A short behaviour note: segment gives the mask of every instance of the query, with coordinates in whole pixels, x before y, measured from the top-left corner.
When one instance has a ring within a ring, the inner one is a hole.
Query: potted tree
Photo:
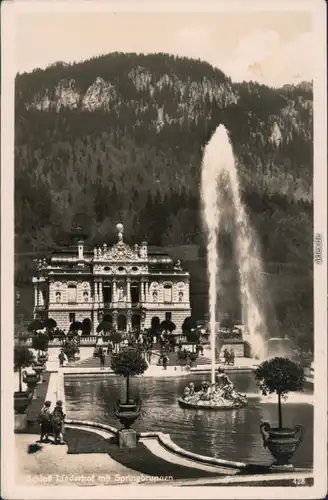
[[[18,345],[14,349],[14,371],[19,373],[19,390],[14,393],[14,408],[16,414],[23,414],[28,405],[32,398],[32,392],[24,391],[22,389],[22,369],[28,367],[32,365],[34,361],[34,354],[27,347]]]
[[[63,344],[63,350],[66,356],[67,356],[68,362],[75,362],[73,361],[80,359],[75,355],[80,352],[77,340],[74,338],[70,338],[72,339],[67,339]]]
[[[181,368],[186,365],[188,358],[188,351],[185,349],[179,349],[177,353],[178,360],[181,367]]]
[[[28,332],[34,333],[38,331],[39,330],[43,330],[45,327],[44,321],[41,320],[37,318],[36,318],[31,321],[27,328]]]
[[[90,335],[91,333],[92,327],[92,323],[90,319],[91,318],[84,318],[82,322],[82,335]]]
[[[45,364],[48,359],[48,354],[47,352],[49,344],[49,337],[48,333],[44,332],[35,332],[34,336],[32,340],[32,347],[37,351],[38,351],[37,359],[38,365],[45,365]]]
[[[195,350],[195,346],[198,344],[199,340],[199,334],[197,330],[193,329],[186,333],[186,336],[187,342],[191,343],[192,347],[192,352],[196,351]]]
[[[197,362],[198,354],[196,352],[192,352],[189,354],[190,366],[192,368],[197,366]]]
[[[293,468],[289,461],[292,458],[302,439],[304,431],[302,425],[297,425],[293,428],[288,428],[283,426],[282,415],[282,399],[286,399],[289,392],[294,391],[302,391],[304,383],[304,372],[302,367],[298,364],[286,358],[280,357],[276,357],[262,363],[255,371],[255,377],[258,385],[263,395],[271,393],[276,393],[278,397],[278,426],[273,427],[267,422],[263,422],[260,427],[264,445],[271,453],[276,460],[272,467]]]
[[[140,402],[130,397],[130,377],[144,373],[148,366],[144,359],[140,349],[130,347],[126,347],[117,354],[112,357],[111,362],[111,367],[115,374],[123,376],[126,380],[126,395],[125,402],[118,401],[114,407],[114,416],[119,419],[124,428],[123,430],[119,431],[119,443],[120,447],[136,447],[136,432],[130,428],[135,421],[140,416],[141,410],[141,406]]]
[[[122,342],[122,338],[123,338],[121,333],[117,331],[113,330],[110,334],[109,337],[109,341],[111,341],[114,345],[114,351],[117,352],[117,346]]]

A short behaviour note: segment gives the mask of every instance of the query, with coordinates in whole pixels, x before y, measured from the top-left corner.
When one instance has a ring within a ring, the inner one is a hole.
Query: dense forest
[[[264,261],[297,265],[303,268],[306,274],[311,273],[312,251],[312,175],[313,169],[312,84],[287,85],[277,90],[254,82],[234,83],[219,70],[204,62],[162,54],[146,55],[114,53],[75,64],[57,63],[45,69],[16,75],[15,185],[15,221],[16,283],[30,279],[30,260],[18,256],[27,252],[42,252],[67,242],[70,229],[78,224],[87,232],[89,243],[113,243],[115,224],[119,221],[124,224],[126,239],[132,243],[145,238],[153,245],[172,245],[195,244],[205,247],[200,214],[200,175],[203,148],[218,125],[223,123],[230,133],[237,164],[243,197],[251,220],[259,236]]]

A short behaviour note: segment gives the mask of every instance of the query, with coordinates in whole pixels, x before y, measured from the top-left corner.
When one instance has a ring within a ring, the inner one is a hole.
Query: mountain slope
[[[64,240],[73,223],[82,224],[89,234],[90,242],[112,240],[114,223],[120,220],[124,223],[128,240],[147,238],[153,244],[170,244],[203,243],[200,216],[199,187],[202,149],[219,123],[224,123],[230,132],[237,163],[243,195],[252,220],[260,235],[267,260],[293,260],[295,256],[303,262],[307,261],[312,243],[300,229],[311,235],[312,227],[312,88],[310,84],[272,89],[254,82],[235,84],[220,71],[203,62],[161,54],[143,55],[115,53],[72,65],[58,63],[45,70],[36,70],[28,74],[16,75],[16,135],[15,154],[16,196],[16,251],[41,250]],[[279,250],[273,235],[282,234]],[[290,241],[287,232],[292,232],[296,240]]]

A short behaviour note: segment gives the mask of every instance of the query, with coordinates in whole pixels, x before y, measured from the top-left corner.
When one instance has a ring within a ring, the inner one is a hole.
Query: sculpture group
[[[247,400],[246,396],[236,391],[234,385],[223,369],[219,367],[216,377],[216,381],[212,384],[207,381],[203,381],[201,384],[200,390],[196,390],[193,381],[184,389],[182,396],[179,399],[180,406],[190,408],[225,409],[230,409],[241,408],[247,405]]]

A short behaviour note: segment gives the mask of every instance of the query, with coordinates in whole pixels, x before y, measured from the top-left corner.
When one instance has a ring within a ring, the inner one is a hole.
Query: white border
[[[247,0],[214,1],[146,2],[139,1],[101,2],[83,2],[72,0],[68,2],[3,2],[2,7],[2,71],[1,116],[2,120],[1,149],[1,216],[1,257],[2,261],[1,276],[1,335],[2,424],[1,429],[2,465],[2,498],[11,499],[61,498],[107,498],[112,495],[116,498],[216,498],[220,496],[226,498],[277,498],[323,498],[327,491],[327,424],[326,420],[327,398],[327,312],[326,308],[327,288],[326,239],[327,218],[326,214],[327,198],[327,156],[326,143],[327,135],[326,124],[327,106],[326,83],[326,5],[324,0],[255,1]],[[14,284],[13,254],[14,230],[13,220],[14,148],[14,68],[15,16],[17,12],[50,11],[63,12],[79,11],[174,12],[238,11],[289,10],[312,10],[314,15],[314,33],[316,38],[315,55],[314,102],[314,193],[315,205],[314,232],[323,234],[323,265],[314,265],[315,327],[315,400],[314,486],[289,488],[283,487],[263,487],[219,487],[178,488],[173,486],[145,488],[141,486],[127,485],[113,488],[107,487],[81,488],[63,487],[59,489],[50,487],[17,487],[14,482],[13,411],[12,395],[14,387],[12,373]]]

